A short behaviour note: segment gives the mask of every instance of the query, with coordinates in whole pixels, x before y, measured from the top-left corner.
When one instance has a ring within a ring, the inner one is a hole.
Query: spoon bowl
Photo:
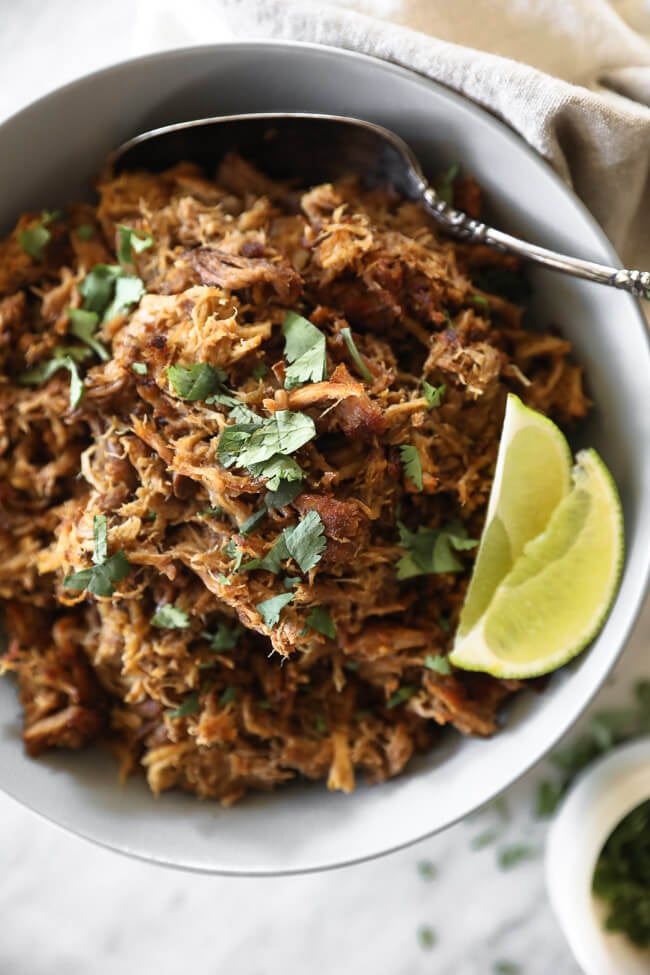
[[[377,124],[350,117],[304,113],[257,113],[199,119],[150,130],[124,143],[111,154],[109,162],[114,172],[137,169],[161,171],[183,160],[190,160],[212,171],[228,152],[237,152],[272,178],[297,180],[306,185],[332,181],[345,176],[356,176],[365,187],[389,186],[406,199],[420,201],[445,232],[461,239],[484,244],[558,271],[627,291],[640,298],[650,298],[650,272],[619,269],[560,254],[497,230],[457,209],[441,197],[426,179],[417,158],[405,141],[391,131]]]

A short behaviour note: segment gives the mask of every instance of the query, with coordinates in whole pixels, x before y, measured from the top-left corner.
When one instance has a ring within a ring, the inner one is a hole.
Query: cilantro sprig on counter
[[[326,378],[326,344],[325,335],[308,320],[291,311],[286,314],[282,329],[285,340],[285,356],[290,364],[286,371],[284,387],[288,390],[295,388],[309,382],[320,382]]]
[[[120,550],[112,556],[108,556],[107,520],[105,515],[95,515],[93,521],[93,535],[94,547],[92,567],[71,574],[65,577],[63,583],[63,588],[79,591],[85,590],[98,596],[111,597],[114,593],[114,584],[123,580],[129,574],[130,566],[124,552]]]
[[[467,537],[467,530],[461,522],[451,522],[439,529],[435,529],[419,526],[416,532],[410,531],[402,522],[398,522],[400,544],[406,552],[397,563],[397,579],[404,580],[422,575],[462,571],[464,566],[454,553],[474,548],[479,542]]]

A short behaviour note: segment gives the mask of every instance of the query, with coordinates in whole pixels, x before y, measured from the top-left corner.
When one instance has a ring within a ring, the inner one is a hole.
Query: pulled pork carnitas
[[[565,426],[587,412],[580,368],[570,362],[568,341],[522,328],[525,285],[516,259],[444,238],[419,206],[384,190],[362,191],[352,180],[303,190],[271,181],[239,157],[226,157],[214,181],[186,162],[158,176],[143,172],[109,176],[99,184],[99,205],[72,204],[63,211],[25,214],[0,248],[0,589],[6,645],[1,668],[17,675],[28,754],[107,741],[118,755],[123,775],[142,769],[153,792],[178,788],[230,804],[252,789],[270,789],[302,775],[350,793],[360,772],[373,784],[400,773],[414,753],[431,749],[447,724],[468,735],[490,736],[497,728],[500,705],[525,684],[457,671],[447,661],[488,499],[508,390]],[[447,181],[457,204],[478,216],[481,192],[470,178]]]

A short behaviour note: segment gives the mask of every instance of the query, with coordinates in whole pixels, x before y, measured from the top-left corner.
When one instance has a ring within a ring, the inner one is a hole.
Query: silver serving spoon
[[[415,156],[407,144],[393,132],[373,123],[348,117],[296,113],[265,113],[209,118],[175,124],[145,132],[121,145],[109,159],[115,172],[132,169],[162,170],[182,160],[192,160],[212,172],[227,152],[236,151],[271,177],[299,179],[306,184],[332,181],[343,176],[356,175],[366,186],[389,185],[406,198],[420,201],[446,232],[463,240],[485,244],[564,273],[631,292],[634,296],[650,298],[650,272],[612,268],[589,261],[562,255],[492,228],[451,206],[440,197],[427,181]]]

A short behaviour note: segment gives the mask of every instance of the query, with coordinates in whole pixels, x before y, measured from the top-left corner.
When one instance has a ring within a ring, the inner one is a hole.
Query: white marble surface
[[[108,975],[137,972],[173,975],[189,970],[206,975],[274,975],[298,975],[308,969],[313,975],[426,975],[489,975],[498,959],[519,963],[525,975],[580,975],[547,905],[540,857],[506,871],[498,869],[495,854],[500,845],[523,840],[542,847],[546,828],[533,820],[530,810],[536,782],[549,771],[542,764],[508,792],[512,821],[500,826],[503,840],[478,852],[471,849],[471,839],[498,820],[494,811],[398,854],[354,868],[312,876],[272,880],[243,880],[185,875],[122,858],[69,836],[0,795],[0,874],[0,974],[5,975]],[[0,119],[42,93],[78,75],[128,56],[134,3],[116,0],[101,5],[81,0],[0,0]],[[650,626],[648,606],[611,681],[595,703],[596,708],[625,698],[630,684],[639,676],[650,677],[647,647]],[[428,951],[418,944],[417,928],[428,924],[436,931],[437,943]],[[429,859],[438,869],[436,878],[427,882],[418,874],[417,863]]]

